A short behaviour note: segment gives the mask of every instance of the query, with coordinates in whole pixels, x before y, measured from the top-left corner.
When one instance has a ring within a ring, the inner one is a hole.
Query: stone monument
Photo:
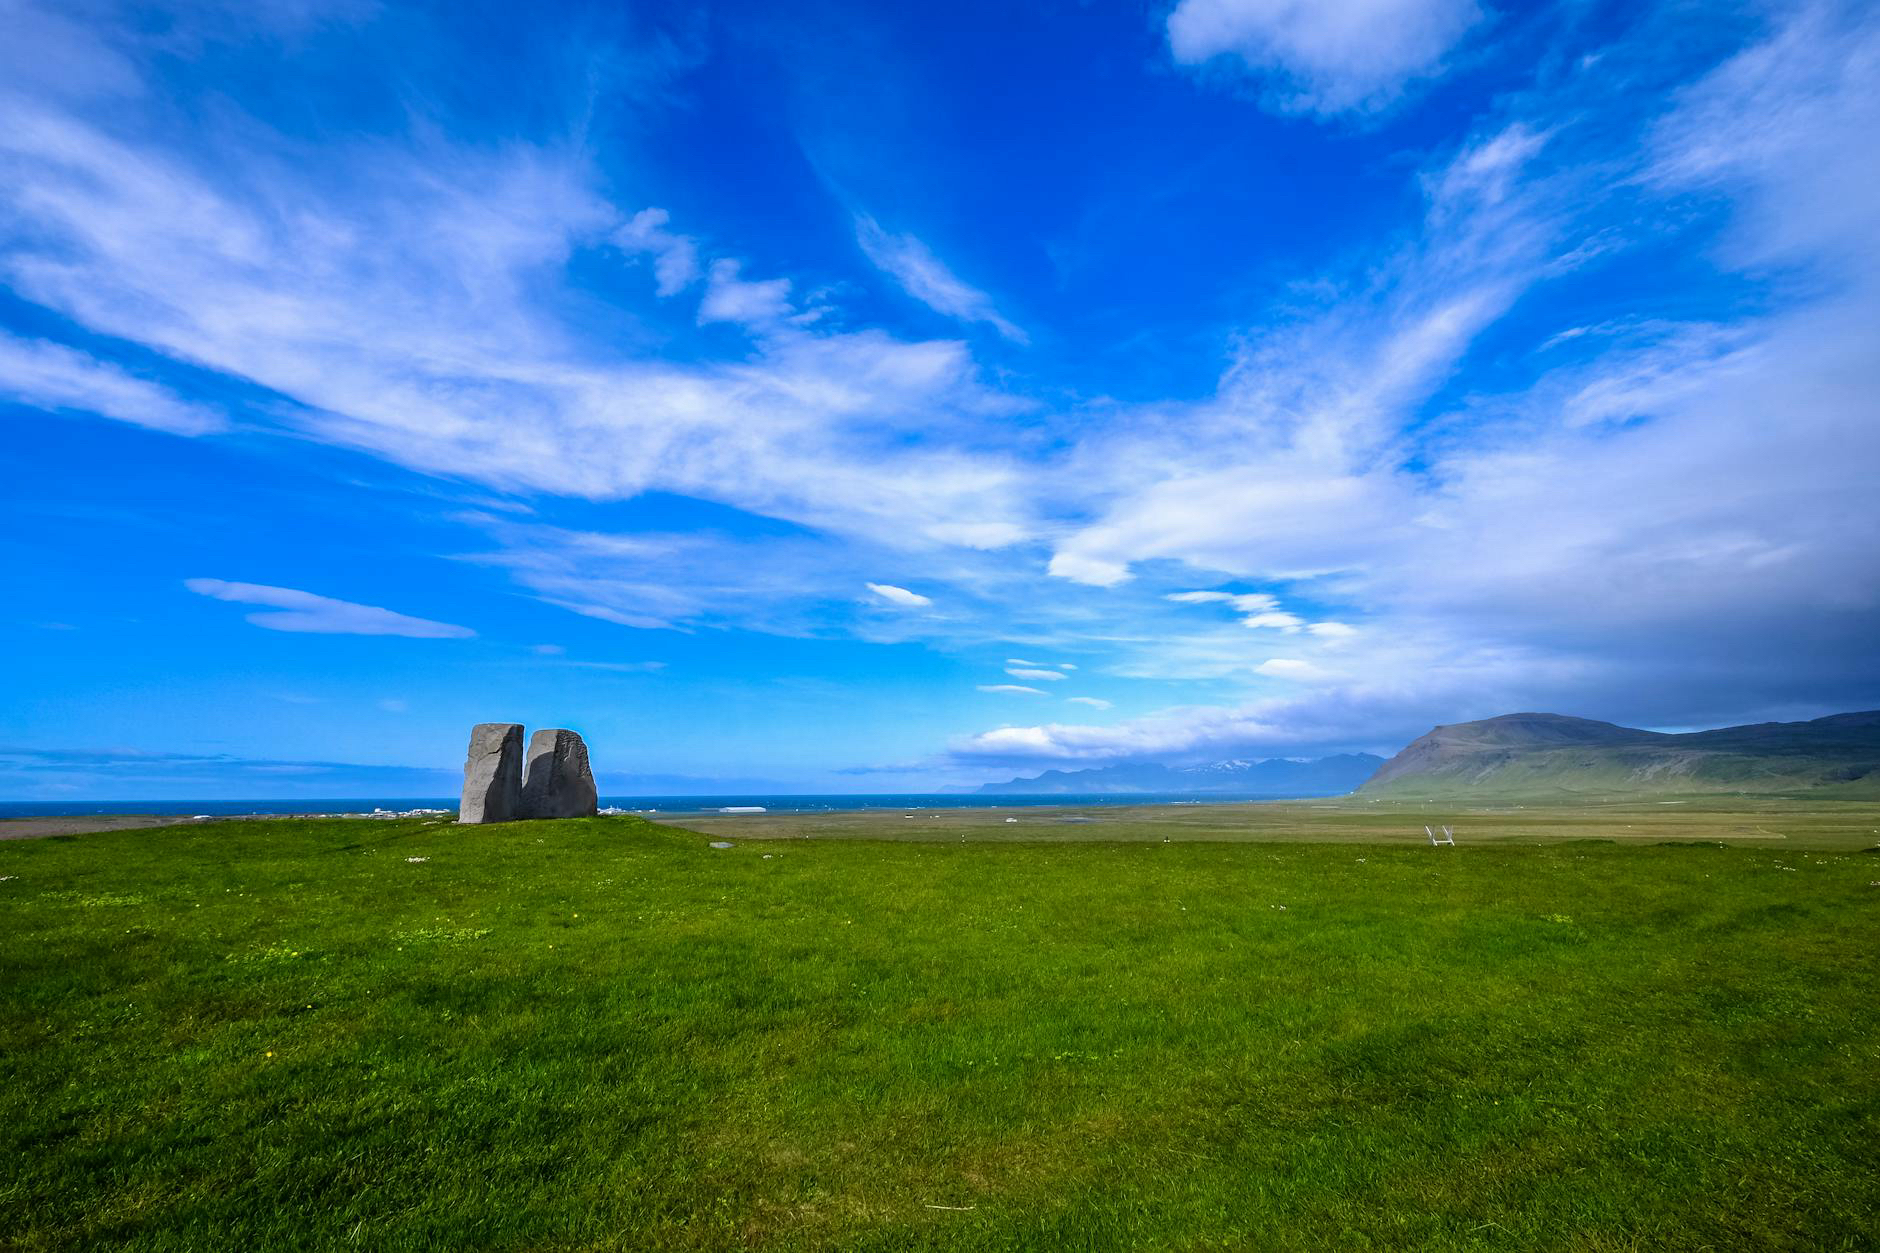
[[[594,816],[597,812],[597,790],[591,771],[587,747],[579,734],[565,729],[542,729],[535,732],[529,743],[521,791],[521,817],[538,819]]]
[[[519,816],[521,807],[522,726],[518,724],[486,723],[473,726],[465,767],[459,822],[466,824],[483,824],[509,821]]]
[[[530,740],[525,764],[521,724],[489,723],[473,727],[465,766],[459,823],[484,824],[515,820],[594,816],[597,812],[597,793],[586,746],[580,735],[567,729],[539,729]]]

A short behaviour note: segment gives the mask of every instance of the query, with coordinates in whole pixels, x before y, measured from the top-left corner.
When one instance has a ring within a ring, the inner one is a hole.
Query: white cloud
[[[1112,586],[1128,580],[1131,576],[1128,562],[1112,559],[1088,557],[1072,551],[1060,550],[1051,557],[1047,569],[1050,575],[1096,586]]]
[[[78,410],[179,435],[196,436],[226,429],[227,421],[213,410],[181,399],[170,390],[71,348],[43,340],[20,339],[0,332],[0,397],[50,411]]]
[[[1076,703],[1099,709],[1107,709],[1113,707],[1111,702],[1098,698],[1083,696],[1067,698],[1068,703]]]
[[[897,586],[868,582],[866,587],[882,600],[899,607],[915,608],[932,606],[933,602],[931,598]]]
[[[1258,706],[1239,709],[1196,707],[1174,709],[1108,727],[1058,723],[1024,727],[1000,727],[956,740],[950,747],[955,758],[966,762],[1100,761],[1139,758],[1162,758],[1199,753],[1243,750],[1251,746],[1298,746],[1312,743],[1310,732],[1298,723],[1266,718]]]
[[[1405,469],[1404,427],[1453,372],[1477,336],[1546,273],[1553,212],[1536,207],[1541,188],[1514,193],[1503,181],[1438,172],[1428,177],[1424,242],[1401,252],[1348,296],[1245,340],[1213,400],[1165,414],[1143,414],[1131,427],[1081,445],[1072,464],[1106,491],[1105,512],[1057,542],[1050,573],[1103,587],[1126,582],[1137,563],[1166,558],[1249,581],[1292,582],[1338,575],[1370,563],[1380,543],[1402,532],[1419,513],[1427,476]],[[1498,153],[1491,165],[1507,175],[1532,148],[1501,143],[1506,129],[1454,153],[1444,170],[1477,165],[1484,149]],[[1188,603],[1233,603],[1234,592],[1176,593]]]
[[[1024,667],[1008,667],[1005,672],[1012,677],[1037,681],[1056,682],[1065,680],[1068,676],[1056,670],[1052,670]]]
[[[1070,458],[1105,503],[1095,519],[1059,539],[1051,573],[1119,591],[1139,563],[1165,561],[1250,582],[1292,582],[1310,599],[1358,606],[1365,624],[1269,619],[1295,642],[1284,659],[1216,631],[1140,629],[1108,673],[1137,679],[1286,679],[1305,686],[1286,700],[1181,708],[1109,728],[1004,728],[960,742],[961,758],[1099,759],[1301,746],[1394,747],[1438,722],[1539,707],[1653,725],[1817,716],[1871,698],[1873,620],[1880,607],[1880,547],[1869,467],[1880,462],[1871,398],[1880,387],[1869,328],[1880,321],[1880,180],[1847,176],[1880,128],[1880,25],[1842,10],[1802,7],[1680,97],[1641,153],[1587,156],[1574,129],[1540,116],[1490,132],[1425,177],[1425,233],[1356,283],[1336,284],[1273,332],[1251,333],[1212,403],[1131,410],[1129,431],[1093,437]],[[1555,355],[1506,395],[1436,400],[1480,335],[1525,292],[1629,242],[1612,223],[1615,193],[1622,223],[1637,222],[1636,194],[1669,198],[1648,239],[1703,257],[1695,221],[1731,209],[1719,260],[1776,313],[1736,315],[1721,325],[1619,324],[1559,339],[1548,326],[1514,329]],[[1230,592],[1174,593],[1175,603],[1229,605]],[[1784,640],[1779,668],[1756,661]],[[1534,169],[1557,143],[1565,159]]]
[[[1303,619],[1294,614],[1278,609],[1279,601],[1274,595],[1263,593],[1229,593],[1218,591],[1192,591],[1168,594],[1165,599],[1179,603],[1217,603],[1229,605],[1235,612],[1243,614],[1242,624],[1249,628],[1279,630],[1289,634],[1298,631],[1303,624]]]
[[[1287,111],[1333,114],[1376,110],[1392,103],[1411,80],[1440,73],[1442,58],[1483,15],[1474,0],[1181,0],[1167,18],[1169,45],[1176,61],[1193,66],[1227,54],[1241,59],[1247,68],[1276,79],[1273,102]]]
[[[1004,693],[1046,695],[1041,689],[1021,685],[1003,684],[979,685],[977,690],[988,693]]]
[[[334,599],[298,590],[203,578],[185,579],[184,586],[194,593],[224,601],[269,607],[270,611],[244,615],[248,622],[267,629],[290,632],[401,636],[415,638],[469,638],[476,634],[468,628],[404,615],[391,610]]]
[[[891,570],[904,563],[904,556],[855,538],[804,533],[784,536],[764,532],[739,536],[721,531],[607,533],[566,528],[482,512],[465,512],[454,519],[488,534],[494,542],[487,550],[462,558],[507,570],[516,583],[545,602],[593,618],[641,629],[703,630],[738,629],[795,637],[827,636],[832,629],[872,642],[925,641],[949,647],[1000,647],[1013,621],[993,613],[988,591],[1007,583],[1035,582],[1035,574],[1012,569],[1000,556],[968,550],[922,552],[921,577],[935,585],[919,604],[900,600],[855,582],[856,570]]]
[[[789,297],[792,282],[784,278],[748,282],[740,278],[741,262],[721,258],[710,267],[707,289],[698,309],[698,321],[702,324],[714,322],[731,322],[758,328],[771,326],[794,312]]]
[[[393,713],[404,713],[409,711],[409,704],[405,699],[388,698],[377,701],[377,707],[384,712]]]
[[[1325,677],[1326,671],[1306,660],[1285,658],[1274,658],[1265,661],[1254,668],[1256,672],[1263,675],[1298,680],[1316,679]]]
[[[985,550],[1004,548],[1019,543],[1028,537],[1024,527],[1010,522],[991,522],[961,521],[957,522],[934,522],[925,528],[926,536],[939,543]]]
[[[671,297],[688,287],[698,278],[700,271],[696,240],[668,231],[669,215],[664,209],[648,208],[636,214],[613,233],[615,244],[629,255],[652,255],[654,262],[657,295]]]
[[[985,388],[963,343],[904,341],[875,330],[819,330],[790,304],[788,279],[744,282],[736,260],[717,264],[698,311],[703,320],[734,319],[756,331],[754,347],[718,357],[614,352],[571,335],[552,297],[575,250],[614,237],[624,218],[593,189],[598,179],[579,150],[513,145],[494,151],[457,149],[438,139],[333,151],[314,163],[295,159],[295,144],[249,119],[172,146],[123,139],[124,110],[100,108],[96,121],[45,100],[0,96],[0,203],[20,244],[0,259],[0,274],[18,294],[100,333],[264,387],[286,399],[264,415],[317,439],[371,453],[420,472],[463,478],[506,491],[612,500],[667,489],[840,534],[884,537],[902,548],[960,544],[992,549],[1018,542],[1037,530],[1017,458],[993,450],[983,434],[1019,403]],[[193,427],[202,416],[151,405],[144,418]],[[213,167],[197,165],[192,152],[208,147],[223,155]],[[641,215],[641,236],[670,229]]]
[[[1428,658],[1432,666],[1409,683],[1392,674],[1375,684],[1366,679],[1342,686],[1313,687],[1294,695],[1263,698],[1238,705],[1177,706],[1105,726],[1053,723],[1027,727],[1006,726],[956,739],[950,747],[955,760],[970,763],[1122,760],[1334,752],[1363,748],[1392,751],[1431,728],[1430,709],[1443,709],[1446,722],[1506,712],[1509,686],[1539,674],[1558,689],[1584,682],[1585,674],[1568,674],[1536,663],[1531,656],[1506,655],[1493,668],[1464,658],[1462,668],[1452,669],[1458,658]]]
[[[1277,608],[1278,602],[1276,597],[1263,593],[1233,593],[1208,590],[1171,593],[1164,598],[1170,601],[1180,603],[1223,603],[1231,605],[1236,611],[1251,614]]]
[[[565,647],[557,644],[538,644],[532,646],[530,651],[543,656],[563,656],[566,651]]]
[[[711,532],[644,532],[617,534],[563,528],[473,511],[455,519],[489,533],[497,548],[464,559],[505,569],[516,582],[547,603],[592,618],[634,628],[680,630],[732,626],[788,635],[807,633],[806,605],[848,601],[854,598],[853,565],[860,552],[808,538],[742,540]],[[927,615],[895,615],[904,620]]]
[[[1101,728],[1067,726],[1060,724],[1032,727],[1003,727],[981,733],[954,745],[954,752],[964,758],[1057,758],[1078,756],[1075,751],[1066,749],[1064,741],[1075,742],[1084,732],[1100,734]]]
[[[1005,338],[1020,345],[1030,342],[1024,332],[999,314],[989,295],[959,280],[922,241],[910,235],[895,235],[884,230],[870,216],[858,215],[856,222],[857,240],[868,259],[900,284],[907,293],[941,314],[964,322],[989,324]]]

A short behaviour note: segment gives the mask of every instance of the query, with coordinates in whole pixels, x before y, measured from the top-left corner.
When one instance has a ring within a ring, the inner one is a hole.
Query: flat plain
[[[1698,803],[1497,810],[1341,803],[687,818],[682,828],[626,817],[467,828],[421,819],[221,822],[0,843],[0,1248],[957,1249],[1866,1249],[1880,1244],[1880,971],[1880,806],[1716,798]],[[1428,847],[1424,815],[1456,827],[1457,849]]]
[[[1701,794],[1684,799],[1576,798],[1569,802],[1482,805],[1459,802],[1373,800],[1361,797],[1276,802],[1129,804],[791,812],[650,815],[654,820],[727,838],[1054,842],[1202,841],[1429,844],[1424,829],[1451,826],[1460,844],[1547,843],[1591,839],[1638,843],[1697,840],[1752,846],[1859,849],[1880,845],[1880,801]]]

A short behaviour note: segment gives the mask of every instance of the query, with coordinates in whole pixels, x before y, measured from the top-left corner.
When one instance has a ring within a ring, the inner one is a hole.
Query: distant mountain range
[[[1156,764],[1132,764],[1074,771],[1051,770],[1035,777],[986,784],[976,789],[976,794],[999,795],[1168,793],[1181,794],[1231,794],[1282,797],[1342,795],[1353,791],[1384,764],[1382,757],[1360,752],[1310,760],[1273,759],[1257,761],[1232,760],[1191,767],[1174,767]]]
[[[1365,796],[1416,798],[1463,794],[1485,798],[1724,792],[1777,793],[1813,792],[1854,797],[1880,796],[1880,711],[1867,711],[1792,723],[1768,723],[1689,733],[1658,733],[1557,714],[1523,713],[1434,728],[1383,765],[1360,789]]]
[[[1345,754],[1314,760],[1233,760],[1186,768],[1146,763],[1071,771],[1056,770],[972,789],[979,795],[1172,794],[1295,797],[1358,794],[1380,798],[1564,799],[1688,793],[1817,794],[1827,797],[1880,798],[1880,711],[1866,711],[1792,723],[1766,723],[1687,733],[1662,733],[1551,713],[1520,713],[1434,728],[1387,761],[1369,753]]]

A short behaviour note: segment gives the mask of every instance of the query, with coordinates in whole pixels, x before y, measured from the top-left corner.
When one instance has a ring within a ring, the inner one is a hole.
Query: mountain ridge
[[[1859,711],[1799,722],[1754,724],[1683,733],[1655,732],[1589,719],[1546,713],[1519,713],[1432,728],[1384,764],[1358,790],[1360,794],[1383,797],[1453,794],[1530,795],[1753,791],[1790,793],[1822,790],[1852,796],[1880,795],[1880,711]]]

